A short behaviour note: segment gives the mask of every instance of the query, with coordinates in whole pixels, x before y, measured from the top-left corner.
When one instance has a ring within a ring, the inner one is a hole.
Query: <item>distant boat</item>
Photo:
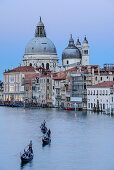
[[[42,144],[45,145],[49,144],[51,142],[51,138],[47,136],[44,136],[42,139]]]
[[[67,107],[67,108],[64,109],[70,111],[74,110],[75,109],[71,107]]]
[[[44,132],[44,135],[47,131],[47,128],[43,122],[40,127],[43,134]]]

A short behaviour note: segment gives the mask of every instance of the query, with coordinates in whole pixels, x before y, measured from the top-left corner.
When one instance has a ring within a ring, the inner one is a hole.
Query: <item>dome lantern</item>
[[[69,42],[68,47],[74,47],[75,46],[74,41],[72,37],[72,33],[70,36],[70,38]]]
[[[78,37],[76,44],[76,46],[80,46],[81,44],[81,42],[80,42]]]
[[[40,20],[36,27],[35,33],[35,37],[46,37],[45,27],[41,19],[41,18],[40,16]]]

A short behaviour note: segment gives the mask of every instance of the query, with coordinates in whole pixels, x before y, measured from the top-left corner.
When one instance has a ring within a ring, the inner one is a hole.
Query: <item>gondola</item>
[[[32,160],[33,158],[33,153],[30,153],[30,156],[27,157],[26,155],[26,158],[24,154],[21,155],[21,159],[22,163],[26,163]]]
[[[44,136],[42,139],[42,144],[45,145],[50,144],[51,140],[51,138],[47,136]]]
[[[44,135],[47,131],[47,127],[46,126],[41,128],[42,133],[44,133]]]
[[[30,143],[30,144],[25,147],[24,152],[23,154],[20,154],[20,156],[22,163],[26,163],[32,160],[34,155],[33,156],[32,142],[31,140]]]

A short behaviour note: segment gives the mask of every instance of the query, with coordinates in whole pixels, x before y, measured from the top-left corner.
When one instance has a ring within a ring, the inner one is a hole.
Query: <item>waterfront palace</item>
[[[92,110],[96,108],[103,109],[109,109],[113,110],[114,106],[112,103],[110,108],[110,101],[108,101],[109,105],[105,105],[107,101],[102,102],[98,108],[99,103],[97,101],[99,96],[93,100],[90,101],[90,99],[88,96],[87,89],[91,86],[94,87],[93,85],[106,81],[111,81],[112,83],[111,90],[112,96],[110,100],[113,101],[114,85],[114,64],[105,64],[103,69],[98,65],[89,65],[89,47],[87,39],[85,35],[82,45],[78,37],[76,44],[73,38],[71,33],[68,45],[63,51],[61,57],[63,65],[59,66],[59,59],[57,55],[57,51],[55,46],[53,42],[47,37],[45,27],[40,16],[40,20],[36,27],[34,37],[27,43],[21,65],[16,68],[9,70],[10,69],[5,70],[4,75],[4,93],[2,89],[3,99],[1,99],[1,102],[26,102],[31,103],[29,102],[37,103],[41,105],[45,104],[51,107],[76,107],[80,109],[86,109],[88,108]]]

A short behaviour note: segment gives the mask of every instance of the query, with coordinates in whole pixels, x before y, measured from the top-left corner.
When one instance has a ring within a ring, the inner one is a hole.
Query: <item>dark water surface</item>
[[[114,117],[107,116],[102,114],[95,114],[91,112],[77,112],[77,113],[69,111],[60,111],[56,109],[36,109],[32,110],[26,109],[27,110],[21,109],[0,107],[0,170],[114,170]],[[28,144],[31,139],[33,142],[34,159],[29,163],[28,163],[23,166],[20,159],[20,152],[23,152],[24,147]],[[51,129],[52,133],[52,138],[51,145],[42,147],[42,134],[40,130],[40,125],[44,118],[47,122],[47,126]]]

